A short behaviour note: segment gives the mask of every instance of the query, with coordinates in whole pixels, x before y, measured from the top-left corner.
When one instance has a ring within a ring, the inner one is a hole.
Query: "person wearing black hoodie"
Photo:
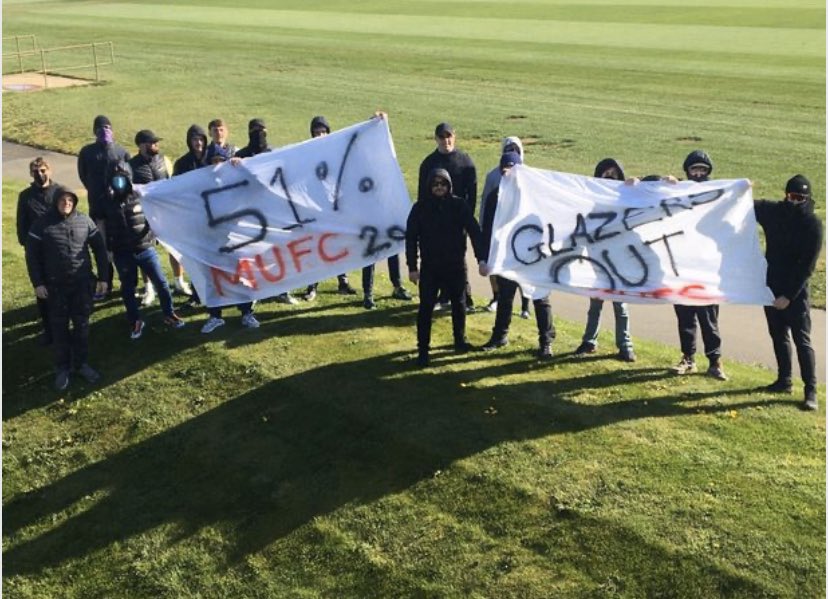
[[[206,155],[207,145],[207,135],[204,129],[196,124],[192,124],[188,129],[186,135],[186,143],[188,152],[176,160],[173,167],[173,176],[180,175],[202,167],[208,164]]]
[[[427,188],[427,180],[430,173],[435,169],[440,168],[446,170],[449,174],[453,183],[453,195],[462,198],[474,217],[477,199],[477,174],[475,165],[469,155],[456,148],[456,136],[454,127],[445,121],[436,126],[434,137],[437,148],[422,161],[419,169],[418,188],[417,197],[418,201],[429,194],[431,190]],[[466,305],[469,312],[474,310],[473,300],[470,286],[468,282],[468,273],[464,262],[465,281],[464,288]],[[439,305],[444,307],[448,299],[444,289],[439,295]]]
[[[18,240],[20,245],[25,247],[29,231],[36,220],[45,214],[52,208],[54,200],[54,193],[58,186],[51,178],[50,164],[40,156],[29,163],[30,174],[32,178],[32,183],[18,195],[16,227]],[[41,319],[43,329],[41,335],[41,345],[51,345],[51,331],[48,321],[48,303],[46,299],[37,298],[37,304]]]
[[[634,362],[636,358],[633,348],[629,326],[629,316],[627,304],[623,302],[613,301],[613,308],[615,319],[615,340],[618,351],[617,358],[626,362]],[[598,333],[604,300],[596,298],[590,298],[586,327],[579,347],[575,350],[574,355],[579,356],[596,353]],[[597,178],[610,179],[618,181],[625,181],[625,175],[622,165],[613,158],[605,158],[596,165],[593,176]]]
[[[249,121],[248,126],[248,145],[242,148],[236,152],[235,157],[240,158],[246,158],[254,156],[264,152],[268,152],[273,149],[267,144],[267,128],[264,121],[259,118],[254,118]]]
[[[495,321],[490,339],[482,347],[482,351],[493,351],[508,344],[508,333],[511,321],[513,304],[518,285],[515,281],[497,275],[497,286],[498,290]],[[556,335],[552,319],[551,307],[548,296],[533,300],[537,324],[539,345],[537,355],[540,360],[547,360],[552,358],[551,344]],[[499,181],[497,186],[492,186],[491,190],[484,200],[481,211],[484,215],[481,243],[481,252],[482,258],[479,263],[479,274],[486,277],[489,273],[488,261],[492,231],[499,198]],[[500,174],[505,177],[514,166],[522,163],[521,154],[515,151],[508,151],[502,154],[500,161]]]
[[[420,302],[417,321],[418,365],[424,367],[428,365],[433,311],[440,288],[447,290],[451,302],[454,348],[456,353],[466,353],[472,349],[465,336],[465,319],[466,311],[464,291],[465,276],[466,233],[471,240],[476,258],[481,259],[481,234],[479,226],[468,206],[463,199],[452,194],[452,178],[446,169],[434,169],[426,179],[427,193],[417,202],[413,204],[407,220],[406,241],[406,259],[411,282],[419,285]]]
[[[777,363],[777,380],[762,389],[769,392],[790,393],[792,389],[792,366],[790,340],[791,335],[796,349],[804,389],[804,400],[800,407],[805,410],[816,410],[818,406],[816,391],[815,356],[810,339],[811,326],[808,281],[814,270],[822,247],[823,227],[819,218],[815,215],[811,184],[804,175],[796,175],[787,182],[784,201],[757,200],[754,205],[757,222],[765,231],[767,270],[766,281],[775,298],[773,305],[764,308]]]
[[[701,305],[687,305],[675,304],[674,308],[678,322],[678,328],[682,357],[674,371],[680,375],[693,373],[698,370],[695,361],[697,321],[700,328],[706,356],[709,361],[707,375],[720,380],[727,380],[721,361],[721,338],[718,328],[719,304]],[[710,156],[703,150],[695,150],[687,155],[682,167],[689,181],[701,182],[708,181],[714,167]]]
[[[53,206],[31,226],[26,241],[26,261],[29,277],[38,299],[47,299],[56,373],[55,388],[60,392],[68,388],[71,369],[74,365],[80,375],[89,382],[96,382],[100,375],[88,365],[89,318],[92,311],[92,289],[95,279],[92,272],[89,248],[94,252],[98,276],[97,293],[106,293],[109,266],[105,242],[101,233],[91,218],[77,211],[78,197],[68,188],[60,186],[55,190]]]

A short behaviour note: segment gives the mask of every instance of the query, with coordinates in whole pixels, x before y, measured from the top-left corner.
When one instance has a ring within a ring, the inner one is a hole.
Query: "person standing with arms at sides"
[[[499,165],[487,172],[481,197],[479,219],[481,226],[485,221],[485,200],[493,190],[499,187],[501,176],[501,169]],[[524,149],[520,138],[513,136],[503,138],[502,142],[501,155],[510,152],[515,152],[519,154],[522,164],[524,159]],[[490,312],[497,312],[498,299],[497,276],[488,276],[492,292],[492,299],[486,307],[486,310]],[[530,315],[529,310],[529,299],[523,296],[521,289],[521,310],[520,314],[521,318],[528,319]]]
[[[674,308],[677,318],[682,357],[674,371],[680,375],[695,373],[697,369],[694,357],[696,350],[696,338],[697,322],[700,329],[704,345],[705,353],[709,361],[707,375],[720,380],[727,380],[721,361],[721,339],[718,327],[719,304],[701,305],[687,305],[675,304]],[[701,150],[695,150],[686,157],[683,167],[688,180],[698,182],[708,181],[713,169],[712,161],[707,153]],[[676,181],[671,177],[666,177],[667,181]]]
[[[497,275],[498,298],[495,322],[490,339],[482,347],[482,351],[493,351],[508,344],[508,333],[511,321],[513,301],[519,284],[506,278]],[[549,298],[547,297],[534,300],[539,346],[537,357],[542,360],[547,360],[553,357],[551,346],[556,334],[553,324]],[[490,272],[488,264],[491,236],[499,198],[499,181],[497,186],[493,186],[480,208],[484,216],[481,246],[481,257],[479,263],[479,275],[488,276]],[[501,176],[506,176],[514,166],[523,163],[520,154],[509,150],[502,155],[500,161]]]
[[[784,201],[757,200],[754,205],[757,222],[765,231],[767,270],[767,284],[775,298],[772,306],[765,306],[764,310],[777,362],[777,380],[762,390],[777,393],[792,393],[792,364],[790,340],[792,335],[804,385],[804,399],[800,408],[810,411],[817,410],[815,357],[810,338],[811,325],[808,282],[813,273],[822,248],[823,228],[821,221],[814,213],[811,183],[802,175],[796,175],[787,182]]]
[[[327,120],[324,116],[314,116],[310,123],[310,134],[312,139],[323,137],[329,135],[331,131],[330,126]],[[356,295],[356,291],[349,283],[347,274],[337,275],[338,283],[338,293],[342,295]],[[306,301],[312,301],[317,297],[318,282],[308,286],[302,298]]]
[[[612,301],[615,320],[615,340],[618,351],[617,358],[626,362],[635,362],[636,358],[630,334],[628,308],[626,302]],[[574,353],[575,357],[596,353],[598,333],[604,300],[596,298],[590,298],[587,322],[581,343]],[[620,181],[625,181],[623,166],[613,158],[607,158],[600,161],[595,168],[593,177]]]
[[[419,285],[420,302],[417,321],[418,363],[420,367],[428,366],[433,311],[439,289],[447,289],[452,307],[452,322],[455,353],[465,353],[473,349],[465,337],[465,323],[464,270],[466,247],[466,234],[471,238],[476,258],[481,259],[480,245],[481,237],[479,226],[464,200],[452,194],[452,182],[449,173],[443,169],[436,169],[425,179],[430,192],[413,205],[407,220],[406,241],[406,258],[411,282]]]
[[[178,329],[184,326],[184,321],[174,312],[172,298],[168,284],[162,270],[159,258],[155,248],[155,236],[151,231],[138,195],[134,192],[131,179],[132,173],[128,163],[115,164],[110,181],[110,197],[105,208],[107,228],[107,244],[114,257],[114,261],[121,281],[122,298],[130,325],[130,338],[135,341],[142,336],[145,324],[142,318],[135,296],[139,268],[146,274],[157,290],[164,318],[164,324],[173,329]]]
[[[211,153],[218,153],[218,149],[222,150],[221,155],[228,157],[232,157],[237,153],[238,149],[236,146],[228,141],[229,130],[225,122],[221,119],[216,118],[210,121],[208,125],[208,129],[211,141],[210,146],[214,148]]]
[[[451,178],[454,195],[463,199],[474,217],[477,198],[477,177],[476,168],[470,156],[456,147],[456,136],[454,127],[445,121],[435,127],[435,135],[436,149],[423,160],[420,166],[419,173],[417,197],[418,201],[431,192],[427,187],[427,180],[429,173],[438,168],[446,170]],[[466,309],[469,313],[474,311],[473,299],[468,281],[468,271],[463,260],[465,279],[464,288]],[[439,309],[447,308],[449,299],[444,290],[438,298]]]
[[[32,178],[31,184],[18,195],[16,225],[18,241],[21,246],[25,247],[30,229],[36,220],[48,212],[53,207],[55,191],[59,188],[57,184],[51,180],[51,169],[47,161],[41,157],[37,157],[29,163],[29,171]],[[46,346],[52,344],[52,335],[48,320],[48,299],[36,297],[37,305],[41,317],[42,327],[40,344]]]
[[[108,177],[114,164],[128,161],[130,157],[126,150],[114,141],[115,137],[110,119],[103,115],[97,115],[93,122],[93,133],[96,138],[94,142],[83,147],[79,153],[77,164],[79,178],[87,191],[89,207],[89,215],[101,231],[102,235],[105,239],[105,227],[103,211],[104,203],[108,197],[109,183]],[[107,282],[107,288],[111,293],[113,270],[110,260],[110,267],[107,271],[109,278]],[[103,300],[104,296],[96,293],[93,299],[97,301]]]
[[[37,298],[47,300],[56,374],[54,385],[56,390],[62,391],[68,388],[72,367],[91,384],[101,377],[88,363],[89,318],[92,311],[92,286],[95,280],[92,272],[89,248],[93,250],[97,268],[96,293],[106,294],[109,266],[104,239],[92,219],[77,211],[78,197],[66,187],[59,186],[54,192],[54,205],[32,225],[26,240],[26,262],[29,276]]]

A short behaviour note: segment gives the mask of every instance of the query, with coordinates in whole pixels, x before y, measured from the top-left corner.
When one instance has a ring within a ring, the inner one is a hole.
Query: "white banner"
[[[142,203],[152,229],[169,250],[181,260],[206,306],[220,306],[265,298],[358,268],[404,251],[405,226],[411,203],[396,156],[387,121],[376,118],[324,136],[246,159],[237,165],[226,163],[205,167],[168,180],[151,183],[141,189]]]
[[[766,264],[759,245],[750,184],[747,180],[719,180],[701,183],[642,182],[632,187],[621,182],[536,169],[520,164],[502,179],[488,263],[493,273],[517,281],[528,295],[538,299],[553,289],[599,298],[642,303],[672,303],[698,305],[719,303],[772,304],[773,296],[765,284]]]

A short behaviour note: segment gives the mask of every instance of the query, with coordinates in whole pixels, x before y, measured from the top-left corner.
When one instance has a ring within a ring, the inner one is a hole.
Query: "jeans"
[[[617,348],[621,351],[632,350],[632,343],[629,330],[629,316],[626,303],[612,301],[615,319],[615,340]],[[601,314],[604,302],[604,300],[591,298],[588,311],[587,322],[582,341],[597,347],[597,340]]]
[[[779,310],[769,305],[764,308],[769,332],[772,339],[778,372],[777,380],[790,384],[792,377],[792,361],[790,340],[792,336],[797,353],[801,375],[805,388],[806,393],[816,390],[815,355],[811,345],[810,334],[811,327],[810,308],[807,290],[798,294],[785,310]]]
[[[364,295],[368,297],[373,295],[375,264],[371,264],[362,268],[362,286]],[[402,285],[400,270],[399,254],[388,257],[387,262],[389,271],[389,275],[392,284],[395,289]]]
[[[120,251],[114,252],[114,260],[121,283],[121,293],[129,321],[133,324],[141,319],[141,315],[138,300],[134,297],[138,281],[138,271],[139,267],[146,273],[156,290],[159,298],[163,314],[170,317],[173,313],[173,302],[169,286],[162,269],[159,257],[154,246],[140,252]]]

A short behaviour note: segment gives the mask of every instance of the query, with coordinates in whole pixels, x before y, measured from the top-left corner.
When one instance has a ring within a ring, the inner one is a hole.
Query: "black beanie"
[[[96,133],[98,129],[108,126],[111,128],[111,123],[107,116],[99,115],[95,117],[93,124],[93,133]]]
[[[310,126],[310,132],[312,136],[315,129],[324,128],[329,135],[331,131],[330,126],[328,122],[324,116],[319,115],[314,117],[311,121]]]
[[[709,170],[708,175],[712,174],[713,168],[713,164],[709,155],[703,150],[696,150],[687,155],[683,165],[683,169],[686,175],[689,173],[689,169],[693,166],[702,165],[706,166]]]
[[[809,181],[805,176],[798,174],[789,180],[786,185],[785,192],[788,193],[794,193],[811,196],[811,185]]]
[[[249,121],[248,126],[248,131],[255,129],[266,129],[265,123],[262,119],[258,118],[254,118]]]

